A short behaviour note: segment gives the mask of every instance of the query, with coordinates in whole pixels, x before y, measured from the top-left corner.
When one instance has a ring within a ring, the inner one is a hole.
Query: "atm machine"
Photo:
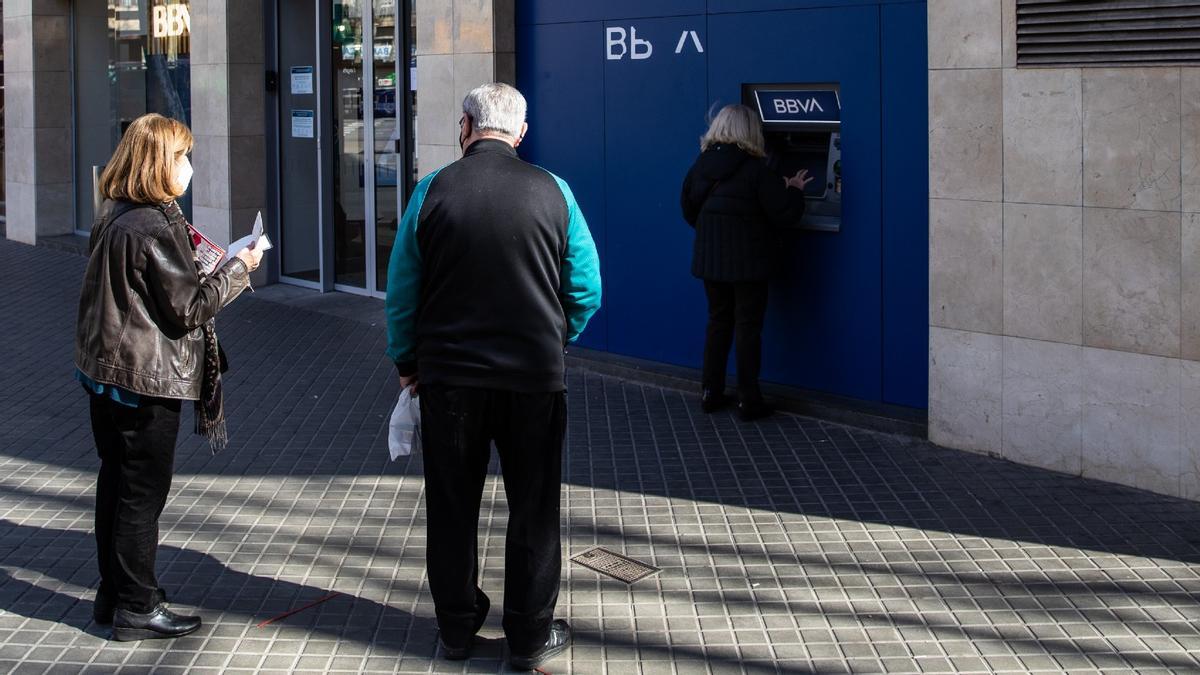
[[[841,110],[838,84],[743,84],[743,103],[758,111],[763,126],[768,164],[782,176],[790,176],[805,168],[813,179],[805,189],[806,209],[800,228],[828,232],[840,232],[842,191],[841,166]]]

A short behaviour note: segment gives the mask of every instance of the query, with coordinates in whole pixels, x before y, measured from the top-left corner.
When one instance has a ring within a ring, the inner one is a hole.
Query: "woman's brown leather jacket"
[[[250,285],[246,264],[235,257],[202,281],[196,264],[187,225],[177,205],[140,205],[107,201],[93,227],[89,243],[90,256],[82,286],[77,323],[75,365],[92,380],[150,396],[194,400],[200,397],[204,344],[202,326]]]

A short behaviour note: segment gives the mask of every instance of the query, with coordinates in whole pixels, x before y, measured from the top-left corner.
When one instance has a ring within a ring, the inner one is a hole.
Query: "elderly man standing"
[[[559,521],[562,451],[566,425],[564,347],[581,333],[599,306],[601,293],[597,252],[585,220],[567,184],[553,174],[519,159],[515,150],[527,131],[525,98],[512,86],[493,82],[468,93],[459,122],[463,158],[420,180],[403,215],[390,261],[387,297],[388,355],[396,364],[402,387],[419,387],[428,524],[426,564],[445,656],[456,661],[467,658],[473,637],[485,621],[491,602],[478,586],[477,530],[481,498],[493,441],[499,453],[509,513],[506,541],[503,626],[514,668],[529,670],[566,649],[571,637],[567,622],[553,619],[561,572]]]

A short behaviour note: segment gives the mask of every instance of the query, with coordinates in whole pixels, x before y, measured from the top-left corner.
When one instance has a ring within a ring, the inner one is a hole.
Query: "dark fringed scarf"
[[[226,447],[228,443],[228,436],[223,404],[223,392],[221,379],[222,367],[222,359],[215,328],[215,320],[211,319],[203,325],[204,343],[203,369],[200,397],[194,404],[195,432],[207,438],[211,451],[215,454]]]
[[[228,443],[228,436],[223,404],[223,390],[220,375],[228,368],[216,335],[215,319],[211,319],[202,326],[204,347],[200,398],[194,402],[195,432],[207,438],[211,451],[215,454],[226,447]],[[187,222],[177,202],[171,201],[164,210],[172,226],[176,226],[187,229]]]

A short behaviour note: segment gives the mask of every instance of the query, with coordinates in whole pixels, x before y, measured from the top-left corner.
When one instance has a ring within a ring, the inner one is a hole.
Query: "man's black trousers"
[[[756,402],[761,400],[759,377],[761,366],[761,335],[767,307],[768,282],[731,283],[704,281],[709,311],[705,344],[702,383],[704,389],[719,393],[724,391],[726,379],[726,366],[730,349],[736,341],[736,359],[739,395],[742,401]]]
[[[181,404],[179,400],[143,397],[139,407],[124,406],[104,396],[90,395],[90,412],[93,434],[101,461],[96,490],[95,530],[101,583],[97,595],[116,602],[117,606],[139,613],[148,613],[166,597],[156,581],[155,565],[159,534],[158,523],[171,486]]]
[[[477,533],[481,498],[493,441],[498,450],[509,512],[505,551],[504,631],[513,654],[530,654],[547,642],[558,594],[561,571],[559,520],[562,452],[566,425],[565,392],[528,393],[422,384],[419,390],[428,528],[427,543],[428,576],[442,639],[449,647],[464,647],[483,623],[491,602],[478,586],[479,564]]]

